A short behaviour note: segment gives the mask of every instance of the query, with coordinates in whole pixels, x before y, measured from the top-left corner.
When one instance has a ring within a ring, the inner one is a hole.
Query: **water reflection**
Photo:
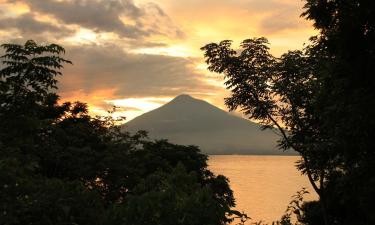
[[[306,195],[306,200],[316,199],[317,197],[313,191],[306,177],[301,175],[299,171],[295,168],[295,162],[300,158],[296,156],[252,156],[226,155],[216,156],[209,156],[209,168],[216,174],[222,174],[230,179],[230,184],[235,196],[237,204],[236,210],[244,211],[254,220],[261,220],[269,222],[279,219],[285,210],[287,205],[290,201],[292,196],[303,187],[306,187],[310,193]]]

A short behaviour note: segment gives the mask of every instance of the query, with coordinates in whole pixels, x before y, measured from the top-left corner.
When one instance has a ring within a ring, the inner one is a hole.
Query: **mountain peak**
[[[232,115],[202,100],[194,98],[186,94],[183,94],[176,97],[171,101],[160,107],[144,114],[126,123],[125,126],[128,131],[134,132],[138,130],[148,130],[151,139],[167,139],[174,143],[186,145],[193,145],[200,146],[203,152],[213,154],[283,154],[276,150],[278,136],[271,131],[260,131],[260,125]]]
[[[171,101],[169,102],[173,104],[179,103],[177,104],[189,104],[201,101],[199,100],[194,98],[187,94],[182,94],[177,96]]]
[[[177,96],[172,100],[193,100],[194,98],[187,94],[182,94]]]

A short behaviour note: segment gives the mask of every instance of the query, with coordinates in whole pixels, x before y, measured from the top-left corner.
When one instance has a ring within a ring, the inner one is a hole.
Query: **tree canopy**
[[[207,169],[207,156],[200,153],[198,147],[176,145],[163,141],[149,141],[145,132],[141,131],[133,135],[121,130],[111,115],[102,117],[90,116],[86,103],[76,102],[60,102],[59,97],[55,92],[57,85],[56,76],[62,75],[60,71],[64,64],[71,62],[63,58],[64,49],[57,45],[39,45],[33,41],[27,41],[25,45],[5,44],[1,46],[5,51],[0,72],[0,224],[7,224],[121,224],[147,225],[152,224],[182,224],[186,225],[207,224],[228,224],[238,212],[231,210],[235,203],[232,191],[229,187],[228,179],[223,176],[216,176]]]
[[[239,52],[233,49],[229,40],[209,44],[203,47],[209,71],[225,74],[227,88],[231,91],[231,95],[225,101],[230,110],[239,108],[250,118],[261,122],[267,128],[278,130],[281,137],[279,146],[283,149],[292,148],[301,154],[302,158],[297,167],[307,175],[314,189],[320,197],[319,202],[306,203],[304,207],[305,218],[299,217],[306,224],[375,224],[375,214],[371,199],[375,197],[374,182],[375,178],[373,133],[375,101],[374,80],[375,68],[374,64],[375,40],[375,3],[371,1],[352,0],[346,1],[307,0],[302,16],[313,22],[315,27],[320,33],[316,36],[310,38],[310,43],[302,50],[290,51],[279,57],[270,55],[267,38],[254,38],[243,41]]]

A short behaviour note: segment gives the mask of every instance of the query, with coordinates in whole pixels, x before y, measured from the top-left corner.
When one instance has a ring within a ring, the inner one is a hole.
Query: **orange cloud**
[[[252,37],[266,36],[271,44],[271,52],[276,55],[280,55],[290,49],[299,49],[315,32],[310,24],[300,17],[303,2],[292,0],[233,0],[229,1],[207,0],[158,0],[157,4],[144,0],[99,0],[91,2],[82,0],[71,1],[67,0],[0,0],[0,42],[21,42],[27,39],[34,39],[38,42],[55,42],[67,48],[66,58],[73,60],[74,66],[68,65],[64,71],[64,76],[60,78],[60,93],[63,101],[73,101],[78,100],[87,102],[94,113],[103,113],[114,103],[126,102],[129,118],[151,109],[148,105],[152,104],[151,99],[158,102],[154,107],[179,94],[186,93],[198,98],[202,98],[224,109],[223,98],[228,94],[223,85],[223,79],[221,75],[211,73],[206,70],[200,47],[212,42],[216,42],[226,39],[234,40],[234,48],[243,40]]]

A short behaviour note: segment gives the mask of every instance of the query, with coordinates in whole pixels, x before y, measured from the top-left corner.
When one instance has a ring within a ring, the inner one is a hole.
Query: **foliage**
[[[291,51],[278,58],[270,55],[266,38],[256,38],[243,41],[239,53],[231,48],[231,41],[226,40],[219,43],[209,44],[202,48],[205,52],[206,61],[211,71],[225,74],[227,87],[233,94],[225,100],[231,111],[240,108],[250,118],[262,122],[265,128],[278,129],[281,135],[280,148],[292,148],[301,154],[302,158],[298,167],[309,179],[320,198],[318,202],[306,203],[303,208],[305,216],[299,219],[305,224],[375,224],[375,213],[372,204],[374,197],[374,182],[375,178],[373,133],[375,109],[374,75],[375,45],[375,1],[351,0],[346,1],[306,0],[303,16],[313,22],[315,28],[319,31],[319,35],[310,38],[310,44],[302,51]]]
[[[291,51],[277,58],[269,54],[268,41],[264,38],[256,38],[243,41],[241,45],[242,50],[239,54],[231,48],[231,41],[226,40],[219,43],[209,44],[202,48],[205,52],[206,61],[209,65],[208,69],[214,72],[225,74],[227,88],[231,90],[231,96],[224,101],[231,111],[239,108],[250,118],[261,122],[264,129],[268,128],[272,129],[276,128],[282,138],[279,146],[284,149],[291,148],[300,153],[303,159],[298,166],[302,172],[306,173],[318,194],[320,193],[319,187],[315,182],[319,179],[325,168],[321,168],[326,162],[320,162],[313,156],[326,153],[320,150],[321,138],[313,111],[314,100],[313,95],[319,87],[319,83],[313,76],[314,67],[310,65],[310,59],[303,51]]]
[[[322,81],[322,87],[318,94],[319,101],[316,106],[321,122],[321,129],[325,131],[332,155],[335,160],[334,169],[330,170],[326,180],[326,207],[332,224],[375,224],[375,213],[372,201],[375,197],[374,183],[375,168],[373,163],[375,158],[373,135],[375,108],[375,80],[373,76],[375,72],[374,62],[375,58],[375,20],[374,15],[375,5],[373,1],[354,0],[346,1],[324,1],[306,0],[304,16],[314,22],[314,26],[321,32],[314,40],[312,51],[313,56],[318,54],[326,56],[319,59],[320,66],[316,72],[317,77]]]
[[[198,147],[176,145],[163,141],[149,141],[145,132],[141,131],[134,135],[122,130],[111,116],[97,117],[90,116],[86,103],[72,102],[59,103],[59,96],[53,92],[57,85],[56,76],[61,74],[62,63],[71,63],[60,56],[65,52],[63,48],[57,45],[38,45],[32,41],[27,41],[25,45],[4,44],[3,67],[0,72],[0,224],[155,224],[227,224],[235,213],[231,209],[235,204],[232,192],[225,177],[213,175],[207,168],[207,156],[200,153]]]

